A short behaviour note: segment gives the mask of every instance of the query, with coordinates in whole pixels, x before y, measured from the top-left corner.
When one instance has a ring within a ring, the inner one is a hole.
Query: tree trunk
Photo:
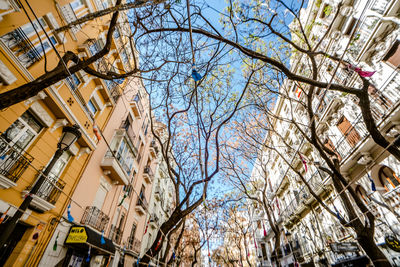
[[[389,261],[385,255],[379,248],[376,244],[373,239],[373,234],[370,233],[370,231],[363,231],[362,233],[357,235],[358,239],[358,242],[365,252],[368,257],[370,258],[373,263],[375,267],[390,267],[392,266]]]
[[[274,256],[276,260],[276,266],[279,267],[281,266],[279,258],[280,252],[280,235],[277,235],[275,232],[274,249],[275,247],[274,252]]]

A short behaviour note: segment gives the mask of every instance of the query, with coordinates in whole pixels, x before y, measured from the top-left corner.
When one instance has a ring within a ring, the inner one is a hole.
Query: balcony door
[[[39,196],[45,199],[49,198],[51,194],[54,194],[59,191],[54,185],[55,184],[59,185],[56,183],[64,170],[70,158],[70,152],[66,151],[65,151],[57,161],[51,171],[48,177],[41,186],[37,194]]]
[[[43,127],[37,119],[28,111],[27,111],[22,114],[22,116],[15,121],[2,135],[7,141],[11,145],[15,144],[18,148],[23,149],[27,148],[29,144],[33,141]]]
[[[25,160],[24,157],[25,152],[24,151],[33,141],[37,136],[43,127],[33,116],[28,110],[23,115],[15,121],[5,132],[1,134],[0,139],[0,170],[2,174],[9,174],[9,180],[13,173],[18,172],[27,167],[26,164],[33,159]]]

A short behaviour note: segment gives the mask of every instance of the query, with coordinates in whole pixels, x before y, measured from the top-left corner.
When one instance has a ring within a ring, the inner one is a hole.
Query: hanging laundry
[[[339,212],[335,205],[333,205],[334,208],[336,212],[336,217],[340,220],[342,220],[342,217],[341,217]]]
[[[91,255],[90,257],[91,251],[91,246],[89,246],[88,253],[86,260],[86,262],[90,262],[90,259]]]
[[[121,198],[121,202],[117,205],[120,206],[123,204],[123,203],[125,199],[128,195],[128,194],[126,191],[122,199]]]
[[[145,235],[147,232],[150,220],[150,218],[149,218],[146,225],[144,233]]]
[[[160,239],[159,239],[155,248],[155,251],[158,251],[159,247],[160,247],[162,238],[160,236]]]
[[[101,135],[97,125],[93,125],[93,131],[95,135],[99,142],[101,139]]]
[[[69,204],[67,210],[67,217],[69,222],[74,222],[74,219],[71,214],[71,204]]]
[[[264,234],[263,232],[265,238],[267,235],[267,233],[265,227],[264,222],[262,222],[263,230]]]
[[[104,229],[101,233],[101,244],[105,244],[106,243],[104,237]]]
[[[6,218],[7,214],[10,209],[10,205],[5,212],[4,212],[0,218],[0,224],[4,222]]]
[[[370,77],[377,71],[364,71],[360,68],[356,66],[349,64],[348,67],[348,69],[352,70],[356,72],[362,77]]]
[[[303,156],[302,157],[301,153],[298,153],[301,160],[304,166],[305,170],[306,173],[308,169],[307,168],[307,163]]]
[[[58,231],[53,247],[53,251],[56,251],[58,246],[58,243],[59,233]]]
[[[202,76],[196,71],[195,66],[193,63],[192,68],[192,77],[196,82],[201,80],[202,78]]]
[[[276,202],[276,204],[278,211],[278,215],[282,214],[281,213],[278,200],[279,199],[275,198]]]
[[[368,172],[367,171],[367,175],[371,183],[371,190],[375,192],[376,190],[376,186],[373,179],[371,178]]]

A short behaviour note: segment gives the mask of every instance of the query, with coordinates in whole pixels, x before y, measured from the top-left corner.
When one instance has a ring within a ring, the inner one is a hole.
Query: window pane
[[[32,131],[28,130],[26,130],[22,135],[16,142],[17,145],[21,148],[25,148],[35,136],[35,135]]]
[[[24,125],[21,121],[17,120],[8,128],[4,134],[4,136],[7,140],[11,142],[18,134],[24,127]]]
[[[97,109],[92,101],[93,100],[89,100],[88,105],[89,108],[91,113],[94,115],[97,113]]]
[[[22,119],[37,133],[43,128],[41,124],[28,112],[26,112],[21,116],[21,120]]]

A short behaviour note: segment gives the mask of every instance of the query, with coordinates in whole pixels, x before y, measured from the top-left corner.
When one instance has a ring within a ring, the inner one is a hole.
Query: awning
[[[338,267],[345,266],[349,266],[349,264],[353,264],[353,266],[359,266],[357,267],[367,266],[368,262],[369,264],[369,259],[365,256],[357,256],[359,257],[354,257],[345,259],[337,262],[331,265],[332,266]]]
[[[88,227],[84,226],[72,226],[65,241],[65,245],[73,248],[82,250],[87,251],[88,247],[90,246],[98,251],[98,254],[115,254],[115,246],[111,240],[103,236],[105,243],[103,245],[101,242],[101,234],[95,231]]]

